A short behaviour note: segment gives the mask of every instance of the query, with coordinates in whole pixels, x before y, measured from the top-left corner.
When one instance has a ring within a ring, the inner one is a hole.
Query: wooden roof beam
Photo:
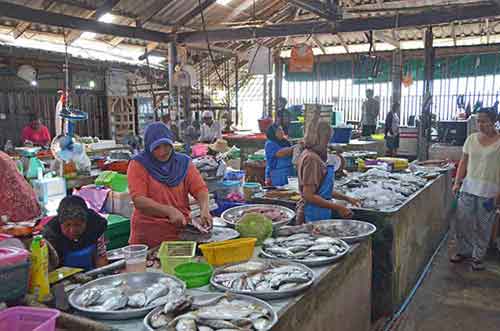
[[[29,22],[20,22],[16,28],[12,31],[12,35],[16,40],[20,37],[31,27],[31,23]],[[49,0],[43,0],[34,5],[37,7],[41,7],[42,10],[52,10],[57,4],[56,2]],[[42,4],[37,4],[40,3]]]
[[[188,23],[198,15],[199,15],[205,10],[215,3],[218,0],[202,0],[200,5],[197,6],[193,8],[188,12],[181,16],[176,22],[176,29],[185,25]]]
[[[288,0],[289,3],[299,8],[312,13],[322,18],[333,21],[336,19],[336,13],[329,8],[329,6],[324,3],[317,0]]]
[[[374,31],[374,36],[382,41],[387,43],[393,46],[398,49],[400,48],[400,43],[395,34],[395,30],[393,28],[393,35],[391,36],[387,35],[389,34],[383,31]]]

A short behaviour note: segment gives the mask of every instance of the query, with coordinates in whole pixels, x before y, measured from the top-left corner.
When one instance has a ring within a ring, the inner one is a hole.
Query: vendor
[[[36,114],[30,114],[30,123],[22,129],[22,138],[23,144],[39,146],[45,147],[49,146],[51,140],[51,136],[49,131],[47,127],[43,125],[40,117]]]
[[[13,222],[30,221],[40,217],[42,213],[35,191],[33,189],[23,176],[18,170],[15,161],[10,158],[10,156],[0,151],[0,182],[2,183],[2,187],[0,190],[0,216],[6,216],[8,220]]]
[[[397,102],[393,104],[390,112],[387,114],[385,122],[385,131],[384,129],[387,151],[386,155],[392,157],[397,156],[397,152],[399,147],[400,141],[400,123],[399,112],[400,106]]]
[[[305,137],[305,148],[299,157],[297,163],[299,190],[302,198],[297,205],[297,219],[298,223],[311,222],[322,220],[332,219],[332,211],[336,212],[343,218],[348,218],[352,217],[352,211],[344,206],[331,201],[332,198],[345,201],[356,206],[360,203],[358,200],[348,197],[340,193],[333,191],[335,170],[333,165],[327,165],[328,154],[328,145],[333,132],[329,123],[325,122],[319,122],[319,112],[315,112],[314,116],[307,130]]]
[[[291,174],[293,169],[292,160],[293,148],[290,142],[285,137],[284,129],[277,124],[272,124],[267,130],[266,134],[267,136],[267,140],[265,144],[265,155],[266,159],[265,180],[267,185],[274,186],[283,186],[288,184],[288,178]]]
[[[64,266],[78,268],[82,268],[88,270],[103,266],[108,264],[104,234],[107,228],[107,221],[93,210],[88,208],[85,201],[81,197],[75,196],[67,196],[61,202],[58,208],[57,215],[44,226],[42,233],[44,237],[56,251],[59,259],[60,266]]]
[[[218,139],[222,139],[222,131],[220,123],[214,120],[212,111],[204,111],[202,114],[202,119],[203,123],[201,126],[200,142],[205,143],[213,143]]]
[[[193,196],[199,203],[201,212],[201,223],[206,227],[212,227],[212,220],[209,210],[209,198],[207,186],[200,174],[187,155],[175,152],[172,144],[171,133],[163,123],[156,122],[149,125],[145,131],[145,150],[137,156],[130,162],[128,170],[128,178],[129,190],[134,206],[134,210],[131,220],[131,231],[129,243],[134,244],[145,244],[152,248],[160,245],[163,241],[178,240],[180,231],[190,220],[190,212],[189,195]]]

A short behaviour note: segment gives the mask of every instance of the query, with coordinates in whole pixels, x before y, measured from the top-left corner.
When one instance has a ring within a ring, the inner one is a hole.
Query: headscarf
[[[210,111],[207,110],[202,113],[202,118],[208,118],[213,119],[213,113]]]
[[[286,139],[278,139],[276,135],[276,131],[278,130],[279,126],[278,124],[271,124],[273,125],[269,126],[266,132],[267,139],[274,142],[280,146],[281,147],[290,147],[291,145],[291,143]]]
[[[328,146],[321,143],[325,135],[331,134],[331,127],[329,123],[325,122],[320,122],[320,112],[315,110],[313,117],[307,127],[304,138],[304,142],[305,148],[313,151],[317,154],[326,162],[328,155]]]
[[[156,122],[147,126],[144,137],[145,150],[132,159],[139,162],[140,162],[154,179],[170,187],[174,187],[180,184],[184,179],[186,177],[190,161],[190,158],[186,155],[172,151],[172,154],[169,160],[165,161],[159,161],[154,157],[153,152],[155,148],[162,144],[168,144],[173,146],[172,133],[164,123]]]

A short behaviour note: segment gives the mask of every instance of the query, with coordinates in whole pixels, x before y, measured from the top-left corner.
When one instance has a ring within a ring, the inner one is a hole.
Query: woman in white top
[[[477,123],[479,132],[468,137],[464,145],[462,158],[460,162],[453,189],[454,194],[459,194],[458,202],[456,232],[457,254],[451,257],[450,261],[456,263],[461,262],[467,258],[472,258],[472,269],[477,270],[483,270],[484,266],[482,262],[487,250],[494,222],[496,218],[496,210],[500,205],[500,136],[495,127],[497,119],[497,112],[490,108],[483,108],[478,112]]]
[[[202,119],[203,123],[201,127],[200,134],[200,141],[204,143],[214,143],[218,139],[222,139],[222,129],[220,123],[216,121],[214,121],[213,117],[213,113],[210,111],[204,111],[202,114]]]

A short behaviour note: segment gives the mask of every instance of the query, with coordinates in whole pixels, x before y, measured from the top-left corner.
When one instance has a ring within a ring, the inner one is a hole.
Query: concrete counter
[[[352,247],[350,253],[336,264],[311,269],[315,272],[315,281],[312,287],[299,295],[288,299],[267,301],[279,315],[279,322],[273,327],[272,331],[299,331],[306,330],[323,331],[369,331],[371,323],[370,301],[371,297],[371,274],[372,264],[371,241],[367,240]],[[101,321],[119,330],[128,331],[135,331],[144,330],[141,319],[125,321]],[[193,290],[188,290],[188,293],[194,296],[209,293],[220,293],[208,286]]]

